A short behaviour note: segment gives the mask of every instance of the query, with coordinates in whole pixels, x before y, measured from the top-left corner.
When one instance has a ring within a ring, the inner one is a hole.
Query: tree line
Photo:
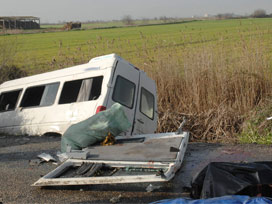
[[[248,15],[237,15],[233,13],[221,13],[216,15],[215,17],[219,19],[223,19],[240,18],[268,18],[272,17],[272,12],[271,14],[267,14],[266,10],[262,9],[259,9],[255,10],[252,14]]]
[[[220,13],[216,15],[212,16],[204,17],[205,18],[227,19],[238,18],[267,18],[272,17],[272,12],[271,14],[267,14],[266,10],[262,9],[256,9],[252,14],[248,15],[239,15],[232,13]],[[149,21],[154,20],[159,20],[165,23],[176,21],[181,19],[180,18],[176,18],[164,16],[160,16],[162,17],[156,17],[152,19],[145,18],[141,19],[143,23],[144,24],[148,24]],[[139,21],[139,19],[133,19],[131,15],[124,15],[121,20],[125,25],[134,25],[135,20]],[[193,17],[196,18],[204,18],[202,17]]]

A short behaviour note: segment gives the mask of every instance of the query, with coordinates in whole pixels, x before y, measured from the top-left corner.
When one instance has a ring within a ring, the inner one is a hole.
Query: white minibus
[[[70,125],[77,123],[90,117],[98,112],[109,108],[116,102],[124,106],[125,112],[132,125],[131,127],[124,135],[131,135],[147,133],[155,133],[157,126],[157,106],[156,85],[154,81],[148,77],[145,73],[115,54],[111,54],[94,58],[85,64],[32,76],[22,78],[5,82],[0,85],[0,133],[16,135],[36,135],[57,134],[62,135]]]

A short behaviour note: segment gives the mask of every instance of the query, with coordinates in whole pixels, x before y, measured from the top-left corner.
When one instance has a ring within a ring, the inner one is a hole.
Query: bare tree
[[[252,17],[257,18],[262,18],[267,17],[266,11],[263,9],[258,9],[254,11],[252,15]]]
[[[159,19],[165,23],[170,19],[165,16],[161,16]]]
[[[129,15],[125,15],[124,17],[123,15],[122,22],[126,25],[133,25],[133,20],[131,16]]]
[[[235,14],[231,13],[220,13],[215,16],[219,19],[231,19],[235,17]]]

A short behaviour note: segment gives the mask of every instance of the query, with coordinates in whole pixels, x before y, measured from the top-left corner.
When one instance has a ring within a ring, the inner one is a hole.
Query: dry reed
[[[259,41],[242,40],[239,43],[227,49],[222,45],[212,45],[206,44],[199,47],[190,46],[179,53],[180,48],[168,50],[167,55],[163,50],[157,49],[152,62],[147,58],[144,67],[145,69],[157,83],[158,93],[159,125],[158,132],[175,131],[182,120],[183,116],[187,117],[188,122],[185,128],[191,132],[191,141],[198,141],[221,142],[233,142],[237,141],[236,133],[240,133],[243,122],[250,111],[263,104],[271,95],[272,82],[271,77],[271,65],[265,54],[264,45]]]

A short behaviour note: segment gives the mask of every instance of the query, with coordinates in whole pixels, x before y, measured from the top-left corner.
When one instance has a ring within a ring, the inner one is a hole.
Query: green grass
[[[250,115],[248,120],[245,121],[244,125],[243,130],[239,136],[239,141],[242,143],[246,143],[267,144],[272,144],[272,120],[267,120],[267,118],[272,116],[272,108],[271,103],[267,105],[262,107],[257,108],[257,110],[251,113],[253,115]]]
[[[116,53],[129,60],[136,65],[141,65],[141,60],[137,56],[146,49],[151,52],[159,46],[162,47],[164,46],[166,51],[172,47],[179,47],[181,52],[187,46],[201,46],[207,44],[225,44],[227,50],[233,44],[239,43],[241,35],[245,37],[255,35],[264,38],[266,44],[272,45],[271,31],[272,25],[272,19],[247,19],[243,20],[224,20],[220,21],[216,20],[202,21],[175,24],[117,28],[92,30],[84,30],[56,32],[29,34],[23,34],[4,36],[0,36],[0,40],[8,41],[16,39],[18,43],[18,52],[14,59],[14,64],[27,70],[34,73],[50,69],[52,60],[64,60],[59,56],[72,56],[76,58],[78,57],[73,55],[76,53],[81,56],[81,59],[74,59],[80,63],[84,53],[84,60],[88,61],[88,59],[96,56],[111,53]]]

